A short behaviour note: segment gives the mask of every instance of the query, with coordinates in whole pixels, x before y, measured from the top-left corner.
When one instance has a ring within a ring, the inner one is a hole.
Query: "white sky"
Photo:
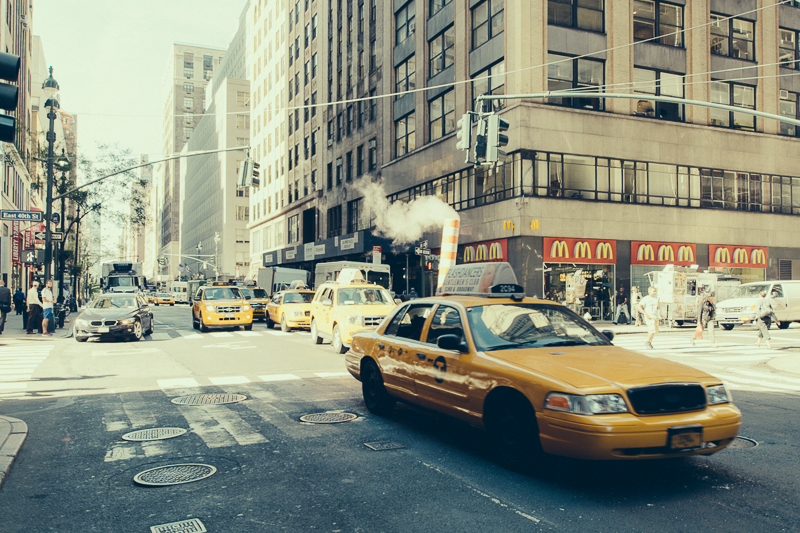
[[[118,143],[121,148],[130,148],[134,157],[146,152],[154,160],[162,151],[163,110],[166,96],[163,84],[172,44],[178,42],[222,48],[226,48],[237,30],[240,14],[247,0],[141,0],[136,1],[102,0],[32,0],[33,8],[32,27],[34,35],[41,37],[45,58],[61,88],[61,103],[65,110],[78,115],[78,132],[79,152],[89,155],[97,143]],[[45,80],[31,80],[35,84],[40,84]]]
[[[53,75],[59,84],[62,108],[78,116],[78,150],[80,155],[92,157],[98,144],[118,144],[120,149],[130,149],[132,157],[138,160],[139,154],[149,154],[152,161],[161,157],[164,106],[166,98],[164,80],[173,42],[178,42],[226,49],[235,34],[246,0],[33,0],[32,33],[41,38],[45,59],[54,69]],[[103,248],[115,249],[121,230],[105,222],[103,228]],[[40,84],[45,80],[32,80],[32,84]]]

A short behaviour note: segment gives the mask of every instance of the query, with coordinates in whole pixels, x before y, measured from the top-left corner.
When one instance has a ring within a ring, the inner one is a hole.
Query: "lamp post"
[[[66,237],[64,233],[65,227],[65,210],[67,198],[60,198],[60,227],[59,229],[62,234],[62,240],[60,241],[58,257],[56,263],[58,269],[56,276],[58,283],[58,288],[57,303],[63,304],[64,294],[63,287],[65,263],[64,252]],[[67,180],[66,171],[67,167],[63,161],[68,161],[62,149],[62,154],[58,161],[61,172],[61,178],[62,186],[65,186]]]
[[[81,217],[80,216],[80,211],[81,205],[77,202],[76,224],[75,243],[75,250],[73,260],[73,297],[76,307],[78,304],[78,286],[80,279],[77,269],[78,264],[79,240],[79,230]]]
[[[202,252],[203,247],[202,245],[202,241],[199,241],[196,247],[197,253],[197,268],[198,274],[201,270],[201,264],[200,256]]]
[[[219,232],[215,232],[215,237],[214,235],[213,241],[215,245],[214,265],[215,273],[215,281],[218,281],[219,273],[219,243],[221,239],[219,235]]]
[[[46,196],[45,241],[45,281],[49,279],[51,275],[52,251],[52,236],[51,232],[52,206],[53,170],[54,145],[56,138],[54,127],[56,116],[55,110],[59,105],[55,97],[59,90],[59,86],[56,80],[52,76],[53,69],[51,66],[49,70],[50,75],[44,82],[42,87],[48,99],[45,103],[45,107],[49,107],[49,111],[47,115],[49,122],[49,129],[46,135],[46,139],[48,143],[47,172]]]

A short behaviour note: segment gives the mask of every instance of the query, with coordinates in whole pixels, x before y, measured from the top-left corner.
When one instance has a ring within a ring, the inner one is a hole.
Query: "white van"
[[[717,304],[716,321],[723,329],[730,330],[736,325],[742,325],[753,324],[756,319],[755,313],[760,291],[765,291],[770,299],[776,315],[780,323],[780,329],[787,329],[791,322],[800,322],[800,280],[772,281],[748,283],[738,286],[728,298]]]

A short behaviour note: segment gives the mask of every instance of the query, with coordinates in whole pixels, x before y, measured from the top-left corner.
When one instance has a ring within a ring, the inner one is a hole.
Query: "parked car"
[[[727,330],[731,330],[737,325],[745,325],[754,324],[756,319],[755,315],[760,292],[765,291],[772,304],[776,316],[779,322],[779,329],[787,329],[792,322],[800,322],[800,280],[786,280],[784,281],[770,281],[749,283],[740,285],[736,288],[729,298],[719,303],[716,310],[716,320],[721,327]]]
[[[451,267],[447,276],[454,275],[453,293],[403,303],[374,331],[356,333],[345,357],[347,370],[361,382],[365,406],[377,415],[388,415],[398,400],[435,410],[489,431],[501,464],[533,470],[549,454],[592,460],[633,460],[708,455],[721,451],[736,438],[742,417],[721,380],[699,370],[665,359],[647,356],[612,345],[613,332],[601,332],[565,306],[549,301],[524,297],[524,289],[515,283],[474,283],[474,290],[460,282],[481,279],[480,264]]]
[[[154,323],[153,314],[149,305],[142,295],[129,293],[112,293],[108,292],[98,296],[90,302],[85,311],[76,318],[73,329],[73,336],[79,342],[84,342],[93,336],[103,339],[120,338],[139,341],[144,335],[150,335],[154,329]]]

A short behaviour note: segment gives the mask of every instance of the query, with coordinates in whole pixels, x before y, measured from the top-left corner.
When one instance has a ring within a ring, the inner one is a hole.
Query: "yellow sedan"
[[[315,292],[308,290],[288,290],[277,293],[267,305],[267,311],[266,320],[268,328],[272,328],[274,323],[280,324],[282,331],[287,332],[294,328],[310,328],[310,315],[311,305]]]
[[[175,302],[173,296],[167,293],[157,293],[155,299],[155,305],[169,305],[174,306]]]

